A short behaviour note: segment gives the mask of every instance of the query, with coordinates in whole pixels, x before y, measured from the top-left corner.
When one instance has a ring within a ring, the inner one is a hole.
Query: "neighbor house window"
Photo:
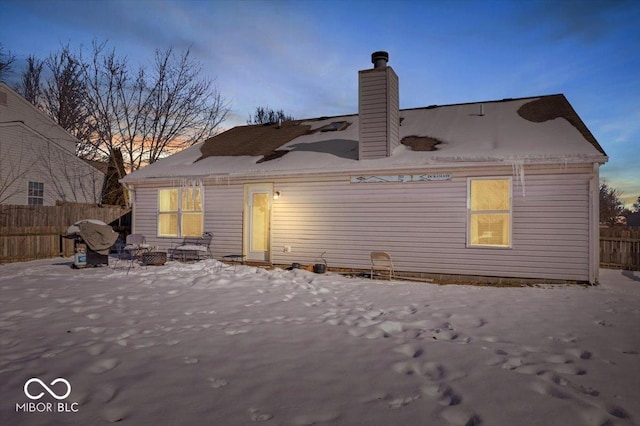
[[[469,195],[468,240],[468,246],[476,247],[511,247],[511,178],[484,178],[482,179],[470,179],[468,190]]]
[[[38,182],[28,181],[28,205],[44,205],[44,183]]]
[[[160,189],[158,192],[158,236],[170,237],[195,236],[201,236],[203,232],[203,219],[204,215],[202,201],[201,188],[197,187],[183,188]]]

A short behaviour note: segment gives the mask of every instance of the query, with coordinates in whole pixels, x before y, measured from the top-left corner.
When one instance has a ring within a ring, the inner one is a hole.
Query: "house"
[[[273,124],[236,127],[142,169],[122,179],[132,193],[135,232],[145,234],[149,243],[164,249],[185,236],[214,232],[213,254],[216,258],[241,253],[248,260],[280,265],[316,263],[322,253],[330,268],[368,269],[371,251],[385,251],[392,256],[396,270],[408,273],[542,279],[596,283],[598,276],[598,226],[599,166],[608,161],[605,152],[562,94],[399,110],[398,76],[389,65],[386,51],[372,54],[373,68],[359,71],[359,114],[324,117]]]
[[[76,145],[79,141],[7,85],[0,81],[0,204],[27,205],[54,205],[60,201],[87,203],[100,203],[105,174],[75,155]]]

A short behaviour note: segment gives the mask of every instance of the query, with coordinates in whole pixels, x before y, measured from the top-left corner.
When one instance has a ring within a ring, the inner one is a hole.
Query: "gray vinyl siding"
[[[589,212],[588,175],[564,173],[560,175],[531,175],[526,178],[524,196],[517,180],[513,186],[513,245],[511,249],[468,248],[466,244],[467,216],[467,176],[454,176],[452,181],[372,184],[352,184],[346,179],[330,182],[282,183],[283,198],[274,204],[272,228],[274,263],[287,264],[293,262],[312,263],[323,251],[330,266],[349,268],[369,268],[369,251],[386,251],[391,254],[397,269],[403,271],[431,273],[557,279],[587,281],[588,277],[589,244],[588,235]],[[283,252],[284,245],[292,246],[292,253]]]
[[[394,149],[400,144],[400,125],[399,102],[399,84],[398,77],[392,69],[388,76],[388,82],[389,88],[387,93],[389,109],[388,122],[388,134],[389,142],[388,155],[392,154]]]
[[[512,205],[513,243],[511,248],[467,248],[467,178],[472,177],[512,177],[512,168],[461,170],[452,172],[452,180],[402,183],[351,183],[349,175],[296,178],[263,179],[263,183],[272,182],[275,190],[283,195],[272,203],[271,241],[272,263],[282,265],[298,262],[304,265],[317,262],[322,252],[330,267],[368,269],[370,251],[386,251],[391,255],[397,270],[438,274],[473,275],[589,281],[589,184],[591,165],[583,167],[527,168],[525,172],[525,188],[514,176],[512,188]],[[214,254],[216,258],[242,252],[243,182],[229,184],[207,184],[205,191],[205,230],[214,233]],[[157,239],[156,234],[157,188],[144,188],[136,185],[135,230],[146,235],[152,244],[167,248],[173,239]],[[285,252],[284,246],[291,246],[291,252]]]
[[[365,159],[381,158],[388,156],[399,143],[399,110],[398,77],[391,68],[369,70],[360,72],[359,83],[359,110],[360,122],[359,133],[360,146],[359,159]]]
[[[203,228],[205,232],[212,232],[214,236],[212,242],[212,250],[215,258],[220,258],[228,254],[242,254],[242,235],[244,186],[240,184],[207,185],[204,190],[204,210],[205,214]],[[171,184],[157,186],[136,186],[134,210],[134,232],[145,235],[148,243],[166,251],[184,238],[157,237],[158,188],[172,188]]]

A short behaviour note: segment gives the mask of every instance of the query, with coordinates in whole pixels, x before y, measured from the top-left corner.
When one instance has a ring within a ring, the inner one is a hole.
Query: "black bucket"
[[[324,274],[326,272],[327,264],[317,263],[315,265],[314,263],[313,269],[314,273],[320,274]]]

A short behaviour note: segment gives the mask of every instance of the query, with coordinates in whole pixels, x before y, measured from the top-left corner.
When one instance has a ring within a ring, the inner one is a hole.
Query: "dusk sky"
[[[191,49],[195,58],[203,64],[203,76],[214,79],[217,87],[230,104],[231,113],[224,127],[244,124],[257,106],[268,106],[299,118],[357,113],[357,70],[371,68],[370,53],[379,50],[389,51],[389,63],[400,77],[400,108],[494,100],[564,93],[609,156],[609,162],[601,168],[601,178],[621,191],[628,205],[640,196],[640,0],[571,1],[567,0],[485,1],[304,1],[161,1],[121,0],[117,1],[1,0],[0,43],[18,58],[14,67],[19,70],[30,53],[42,58],[68,43],[72,48],[89,47],[92,40],[106,41],[135,66],[151,63],[155,49]]]

